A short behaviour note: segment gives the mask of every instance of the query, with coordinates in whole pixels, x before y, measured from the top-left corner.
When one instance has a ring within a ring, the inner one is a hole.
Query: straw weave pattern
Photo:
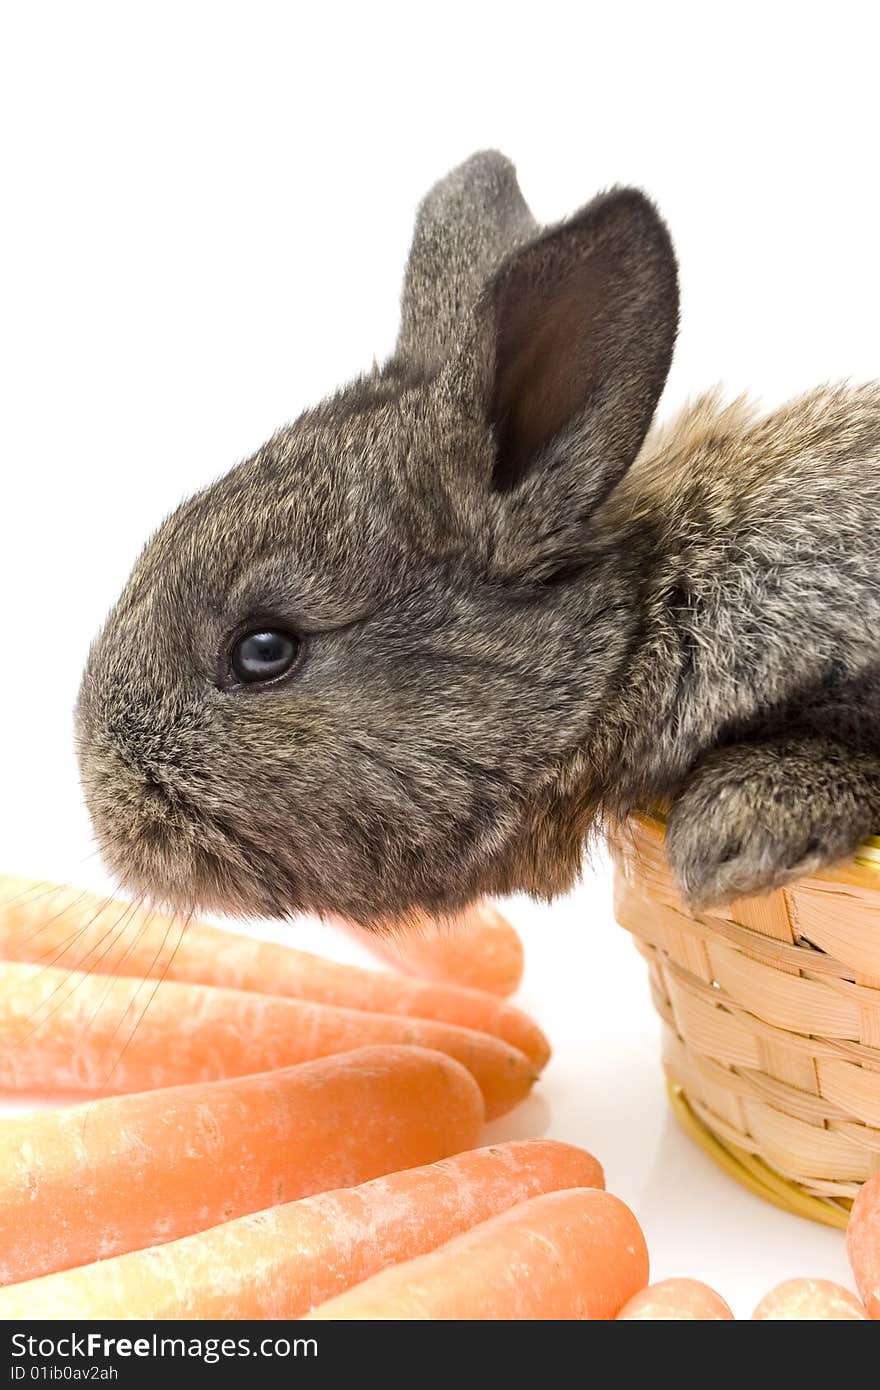
[[[856,861],[817,873],[764,897],[744,899],[697,915],[679,897],[663,850],[663,822],[640,814],[620,828],[614,838],[616,916],[648,962],[652,998],[663,1025],[663,1064],[670,1081],[683,1091],[694,1113],[718,1139],[760,1159],[809,1194],[832,1201],[851,1198],[880,1164],[880,846],[870,841]]]

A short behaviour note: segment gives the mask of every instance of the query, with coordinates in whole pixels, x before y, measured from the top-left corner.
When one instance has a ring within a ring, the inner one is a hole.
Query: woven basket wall
[[[778,1204],[841,1227],[860,1185],[880,1166],[880,841],[868,842],[853,863],[816,874],[765,897],[747,899],[698,915],[686,908],[678,895],[664,854],[662,822],[638,815],[619,830],[613,848],[616,866],[616,914],[648,962],[653,1000],[663,1022],[663,1062],[677,1111],[701,1143],[740,1179]]]

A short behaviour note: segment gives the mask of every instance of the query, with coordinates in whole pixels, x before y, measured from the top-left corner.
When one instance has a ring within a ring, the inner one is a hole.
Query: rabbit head
[[[249,914],[338,913],[369,925],[423,910],[441,914],[490,889],[556,890],[575,869],[583,789],[565,786],[566,759],[582,744],[596,711],[611,692],[637,621],[626,565],[590,536],[590,518],[640,450],[668,371],[677,324],[676,265],[667,231],[643,194],[625,188],[602,195],[569,221],[540,233],[521,197],[512,167],[497,154],[477,155],[433,189],[420,208],[405,278],[400,339],[391,360],[283,429],[251,458],[178,508],[151,538],[90,653],[76,713],[84,791],[108,866],[129,888],[184,909],[197,906]]]

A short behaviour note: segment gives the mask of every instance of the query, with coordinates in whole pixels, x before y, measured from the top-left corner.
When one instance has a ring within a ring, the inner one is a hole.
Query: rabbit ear
[[[645,438],[670,366],[678,320],[677,269],[670,237],[652,204],[637,190],[619,189],[598,197],[573,219],[541,235],[506,260],[487,287],[479,307],[477,341],[470,360],[495,441],[493,485],[497,492],[509,495],[510,521],[533,556],[545,539],[571,548],[575,533],[628,468]]]
[[[537,233],[537,226],[521,194],[513,164],[497,151],[483,151],[474,155],[430,189],[419,208],[403,286],[400,332],[391,366],[423,367],[439,365],[454,348],[486,282],[508,251]]]

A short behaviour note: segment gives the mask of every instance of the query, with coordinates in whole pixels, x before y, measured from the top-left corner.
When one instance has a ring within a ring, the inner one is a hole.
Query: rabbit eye
[[[288,672],[296,659],[300,644],[298,639],[285,631],[267,629],[245,633],[236,643],[232,651],[231,664],[236,678],[243,683],[269,682],[279,678]]]

